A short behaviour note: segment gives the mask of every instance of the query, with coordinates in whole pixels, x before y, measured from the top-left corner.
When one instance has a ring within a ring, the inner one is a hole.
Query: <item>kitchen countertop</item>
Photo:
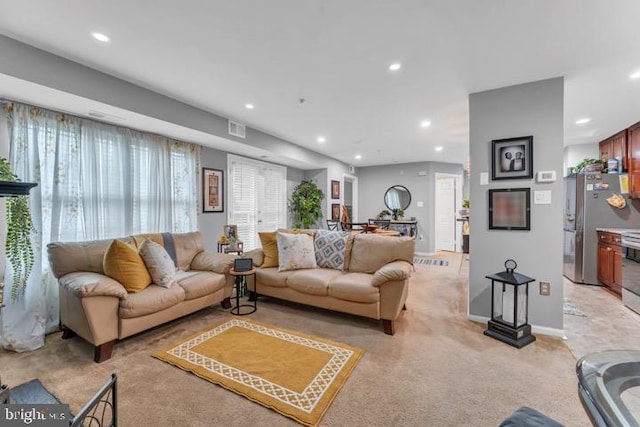
[[[605,232],[616,234],[620,234],[624,232],[636,232],[640,233],[640,229],[636,229],[616,228],[596,228],[596,231]]]

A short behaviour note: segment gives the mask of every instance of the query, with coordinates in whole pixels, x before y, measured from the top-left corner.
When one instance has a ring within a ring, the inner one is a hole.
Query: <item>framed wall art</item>
[[[331,207],[332,207],[331,212],[331,220],[334,221],[340,221],[340,204],[332,204]]]
[[[533,179],[533,136],[522,137],[497,140],[492,140],[492,163],[491,167],[492,173],[492,180],[523,179]]]
[[[204,168],[202,170],[203,179],[202,184],[202,198],[203,213],[219,213],[224,212],[224,182],[223,178],[224,172],[220,170]]]
[[[530,188],[515,188],[513,189],[495,189],[489,190],[489,229],[496,230],[530,230]]]
[[[332,199],[339,199],[340,197],[340,181],[335,180],[331,180],[331,195]]]

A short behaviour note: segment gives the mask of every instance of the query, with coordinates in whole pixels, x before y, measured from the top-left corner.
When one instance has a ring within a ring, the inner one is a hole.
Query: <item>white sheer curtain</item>
[[[10,160],[15,173],[24,181],[39,183],[30,193],[29,201],[36,231],[32,239],[36,256],[36,262],[23,297],[12,302],[7,290],[0,332],[0,342],[5,348],[17,351],[33,350],[44,345],[44,334],[58,327],[58,285],[49,270],[45,245],[54,241],[80,241],[119,237],[141,232],[183,232],[197,229],[197,201],[196,186],[199,170],[199,146],[66,115],[30,106],[11,103],[7,106]],[[7,288],[11,287],[12,267],[7,262],[5,276]]]

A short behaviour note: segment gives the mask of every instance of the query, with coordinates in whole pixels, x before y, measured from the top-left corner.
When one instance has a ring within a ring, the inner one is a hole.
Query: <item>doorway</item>
[[[357,177],[355,176],[344,174],[343,177],[343,199],[342,197],[343,205],[347,206],[350,220],[353,222],[357,221],[358,216],[358,188]]]
[[[440,250],[449,251],[461,251],[462,245],[462,223],[457,221],[457,211],[462,207],[462,191],[463,179],[462,175],[439,173],[435,173],[435,247],[436,251]]]

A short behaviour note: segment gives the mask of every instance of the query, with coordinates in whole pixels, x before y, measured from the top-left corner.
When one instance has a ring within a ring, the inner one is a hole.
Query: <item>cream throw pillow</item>
[[[317,268],[314,246],[313,236],[306,234],[292,234],[277,232],[276,234],[278,249],[279,267],[278,271],[282,271]]]
[[[163,246],[147,238],[140,246],[139,252],[140,256],[144,262],[153,282],[157,285],[168,288],[176,281],[176,267],[173,261]]]

